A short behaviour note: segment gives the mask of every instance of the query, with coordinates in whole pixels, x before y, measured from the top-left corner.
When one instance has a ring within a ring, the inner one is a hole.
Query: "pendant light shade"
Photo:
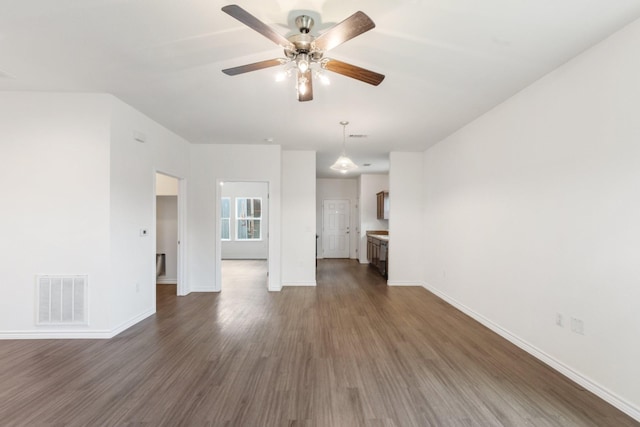
[[[350,123],[347,121],[341,121],[340,123],[343,127],[343,148],[342,153],[336,161],[331,167],[332,170],[335,170],[345,174],[350,171],[357,169],[358,167],[346,154],[346,126]]]
[[[349,158],[343,155],[341,155],[331,167],[331,169],[339,171],[342,173],[346,173],[353,170],[357,169],[357,165]]]

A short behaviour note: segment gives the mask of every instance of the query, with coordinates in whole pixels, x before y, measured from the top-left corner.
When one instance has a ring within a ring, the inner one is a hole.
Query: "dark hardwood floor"
[[[286,288],[280,293],[267,293],[265,263],[252,261],[253,270],[241,263],[224,263],[222,293],[176,297],[173,285],[158,285],[158,313],[110,340],[0,341],[0,426],[446,426],[639,426],[636,422],[421,288],[388,288],[376,272],[352,260],[322,260],[318,262],[317,288]]]

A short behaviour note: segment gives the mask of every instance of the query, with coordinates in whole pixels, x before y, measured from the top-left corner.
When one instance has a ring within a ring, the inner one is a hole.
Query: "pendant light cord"
[[[343,148],[342,155],[346,157],[346,124],[343,124]]]

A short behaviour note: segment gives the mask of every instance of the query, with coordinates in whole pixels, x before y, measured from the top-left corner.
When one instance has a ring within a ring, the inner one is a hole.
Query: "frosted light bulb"
[[[309,68],[308,54],[303,53],[298,55],[297,64],[298,68],[301,73],[305,73]]]

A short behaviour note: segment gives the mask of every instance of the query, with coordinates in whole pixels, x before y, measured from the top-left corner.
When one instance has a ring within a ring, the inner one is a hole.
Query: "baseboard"
[[[219,292],[219,290],[217,290],[212,287],[196,287],[198,288],[193,288],[189,289],[189,293],[199,292],[210,293],[215,292]]]
[[[24,331],[7,331],[0,333],[0,340],[26,340],[49,339],[109,339],[114,337],[120,333],[155,313],[152,309],[146,312],[133,318],[110,330],[63,330],[59,329]]]
[[[560,373],[636,420],[640,422],[640,408],[639,408],[627,401],[583,375],[534,346],[518,337],[482,315],[478,313],[446,294],[425,283],[423,287],[435,295],[469,316],[483,325]]]
[[[161,279],[159,278],[157,279],[156,280],[156,284],[170,284],[175,285],[177,282],[177,278],[165,278]]]
[[[317,286],[317,285],[316,281],[311,281],[307,282],[293,282],[283,283],[282,286],[285,287],[297,287],[295,286],[304,287],[312,287]]]
[[[152,315],[155,314],[155,310],[151,309],[147,311],[128,320],[122,323],[117,327],[112,330],[110,338],[114,337],[127,329],[143,320]]]
[[[39,330],[34,331],[7,331],[0,333],[0,340],[30,340],[53,339],[108,339],[113,337],[111,331],[107,330],[76,330],[72,331],[56,330],[45,331]]]
[[[387,281],[387,285],[390,286],[416,286],[421,287],[425,286],[422,283],[413,281]]]

